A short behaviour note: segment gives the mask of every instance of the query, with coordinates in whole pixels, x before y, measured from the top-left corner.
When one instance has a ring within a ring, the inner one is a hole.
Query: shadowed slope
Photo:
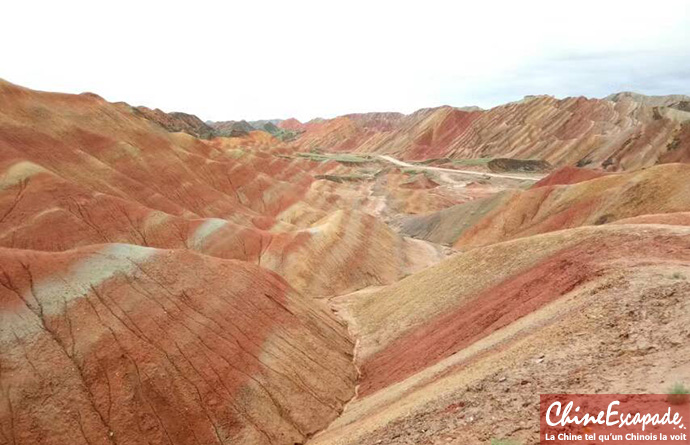
[[[445,244],[452,244],[457,248],[465,249],[541,233],[587,225],[598,225],[647,214],[661,214],[687,211],[690,207],[690,166],[683,164],[667,164],[633,172],[603,175],[598,172],[564,169],[555,172],[527,190],[508,190],[489,197],[453,206],[431,214],[409,217],[402,220],[401,231],[405,235]]]
[[[209,139],[215,136],[213,129],[202,121],[197,116],[179,112],[166,113],[159,109],[152,110],[143,106],[133,107],[133,111],[140,113],[143,117],[156,123],[171,132],[183,132],[202,139]]]
[[[686,122],[674,132],[673,137],[667,144],[667,152],[660,158],[660,162],[664,163],[679,162],[690,162],[690,122]]]
[[[690,210],[690,167],[686,164],[669,164],[652,167],[646,170],[607,176],[571,185],[538,187],[517,194],[503,205],[498,207],[462,234],[455,244],[456,247],[468,248],[551,231],[587,225],[597,225],[645,214],[668,213]]]
[[[446,245],[453,245],[463,233],[471,228],[494,210],[506,204],[519,192],[513,190],[503,191],[492,196],[452,206],[442,210],[424,215],[406,217],[400,221],[400,232],[404,235]]]

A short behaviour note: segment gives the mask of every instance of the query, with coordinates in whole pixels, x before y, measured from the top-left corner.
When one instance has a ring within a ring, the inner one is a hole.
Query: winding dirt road
[[[483,176],[521,180],[532,181],[538,181],[546,175],[540,175],[530,174],[530,176],[522,176],[505,174],[460,170],[411,164],[386,155],[378,155],[379,158],[383,160],[394,164],[400,166],[412,168],[420,170],[426,170],[437,171],[447,173],[466,174],[470,175]]]

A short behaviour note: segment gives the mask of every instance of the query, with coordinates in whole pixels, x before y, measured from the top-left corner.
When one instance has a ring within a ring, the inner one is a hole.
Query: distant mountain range
[[[149,444],[364,445],[442,443],[538,443],[538,395],[554,391],[572,394],[657,393],[690,374],[688,331],[690,284],[690,135],[685,97],[650,98],[625,92],[605,99],[533,97],[487,110],[438,107],[410,113],[362,113],[329,119],[204,122],[192,115],[109,102],[92,93],[76,95],[35,91],[0,81],[0,444]],[[500,175],[494,169],[521,172]]]
[[[304,123],[293,118],[284,120],[278,119],[205,122],[193,115],[182,113],[167,113],[142,107],[135,108],[139,113],[170,131],[182,131],[203,139],[218,137],[243,137],[254,131],[265,132],[285,143],[307,150],[344,151],[366,153],[386,153],[405,159],[511,157],[521,159],[542,159],[554,165],[595,166],[613,170],[628,169],[673,160],[685,160],[686,152],[677,148],[686,146],[690,130],[690,97],[684,95],[648,96],[631,92],[620,92],[599,100],[582,97],[559,99],[550,96],[527,96],[521,100],[485,110],[478,107],[458,107],[445,106],[421,109],[408,115],[395,112],[378,112],[349,114],[329,119],[316,118]]]

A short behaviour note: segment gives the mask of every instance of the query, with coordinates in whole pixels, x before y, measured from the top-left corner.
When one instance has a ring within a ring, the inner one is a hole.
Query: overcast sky
[[[0,78],[35,89],[78,93],[90,90],[112,101],[193,113],[205,120],[330,117],[351,112],[374,111],[413,111],[418,108],[443,105],[488,107],[515,100],[529,94],[550,94],[560,97],[579,95],[599,97],[626,89],[648,94],[690,94],[690,0],[620,1],[615,0],[541,1],[434,1],[413,2],[372,0],[314,1],[285,0],[226,2],[92,1],[47,1],[7,0],[0,9]]]

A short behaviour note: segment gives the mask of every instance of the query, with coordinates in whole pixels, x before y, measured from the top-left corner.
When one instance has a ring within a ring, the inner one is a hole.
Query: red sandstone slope
[[[306,132],[295,142],[295,146],[305,150],[319,148],[329,151],[349,151],[387,153],[406,159],[450,158],[455,159],[498,157],[545,160],[556,166],[574,165],[592,167],[602,167],[615,170],[630,169],[653,165],[659,160],[670,163],[676,160],[667,154],[688,138],[680,124],[690,118],[690,113],[669,107],[649,105],[632,97],[620,97],[616,102],[602,99],[568,98],[560,100],[546,96],[538,96],[486,110],[465,111],[449,107],[420,110],[412,114],[389,120],[389,126],[372,127],[365,124],[359,115],[344,116],[305,126]]]
[[[316,296],[394,281],[440,258],[440,252],[427,244],[404,239],[376,219],[357,210],[354,190],[331,188],[332,195],[321,201],[313,186],[325,182],[316,176],[349,168],[336,162],[319,163],[293,155],[270,135],[252,133],[243,138],[201,140],[184,133],[171,132],[123,104],[111,104],[97,96],[42,93],[0,81],[0,359],[2,363],[0,412],[1,440],[19,444],[50,443],[300,443],[333,420],[354,391],[353,346],[341,324],[304,290]],[[307,219],[285,217],[297,213],[321,216]]]
[[[397,443],[402,436],[408,443],[487,443],[496,438],[538,443],[538,394],[552,391],[568,393],[652,393],[665,391],[673,382],[690,378],[686,324],[690,311],[690,233],[686,227],[623,224],[572,229],[514,240],[459,253],[432,267],[380,290],[343,297],[340,308],[360,337],[356,356],[362,375],[357,397],[346,410],[314,443],[327,445]]]
[[[303,124],[298,120],[293,118],[289,118],[278,123],[277,126],[280,128],[287,130],[299,131],[304,129],[304,124]]]
[[[0,226],[0,246],[44,250],[61,250],[98,243],[128,243],[160,248],[184,248],[215,256],[254,262],[278,271],[299,290],[314,292],[318,296],[341,290],[391,282],[430,261],[436,261],[440,254],[427,250],[419,262],[406,259],[420,249],[385,228],[379,220],[355,225],[363,216],[351,213],[325,237],[317,230],[310,230],[310,225],[344,205],[332,200],[305,202],[319,174],[345,167],[335,162],[321,163],[285,154],[290,152],[266,132],[253,132],[243,138],[217,138],[206,142],[182,133],[170,133],[124,104],[111,104],[94,95],[67,95],[37,92],[0,82]],[[319,278],[320,285],[311,284],[303,267],[317,257],[329,266],[323,277],[347,268],[357,257],[357,273],[347,274],[336,284],[326,285],[328,278]],[[296,210],[319,215],[300,226],[287,221],[284,215]],[[380,236],[364,246],[358,241],[369,236],[368,229]],[[289,246],[291,255],[276,249]]]
[[[208,157],[214,156],[214,150],[200,141],[183,135],[171,134],[131,112],[128,107],[113,105],[96,96],[88,95],[77,96],[35,92],[3,82],[0,86],[0,96],[3,106],[0,118],[0,145],[3,162],[8,165],[27,160],[59,176],[95,191],[138,202],[148,207],[177,215],[215,216],[244,213],[244,220],[251,218],[251,213],[241,204],[228,181],[211,185],[207,180],[222,173],[218,167],[229,167],[207,162]]]
[[[598,225],[646,214],[683,212],[690,209],[690,164],[666,164],[639,171],[606,176],[571,185],[542,186],[518,193],[461,234],[455,243],[456,247],[467,248],[489,244],[515,238],[586,225]]]
[[[635,172],[607,175],[564,168],[530,190],[513,189],[445,210],[471,196],[467,182],[392,171],[368,157],[295,153],[293,149],[322,148],[352,151],[386,151],[408,157],[552,156],[555,164],[612,159],[611,169],[656,163],[669,131],[674,141],[662,157],[683,146],[682,111],[651,107],[626,99],[616,102],[576,99],[535,98],[491,110],[426,109],[408,116],[391,113],[352,115],[300,125],[306,134],[291,147],[265,133],[251,132],[242,137],[199,140],[122,105],[108,103],[96,96],[39,93],[0,81],[0,358],[2,362],[0,412],[2,440],[21,443],[300,443],[333,420],[354,391],[353,346],[344,329],[312,296],[330,296],[370,286],[392,286],[352,297],[348,310],[360,347],[355,355],[363,373],[360,396],[319,441],[323,443],[375,443],[379,429],[412,415],[446,412],[443,397],[458,393],[485,409],[487,400],[469,395],[468,381],[494,385],[494,373],[511,369],[542,378],[531,357],[540,348],[565,356],[588,357],[573,339],[579,330],[599,334],[605,328],[578,317],[581,308],[605,298],[608,319],[629,321],[632,306],[662,293],[654,302],[675,306],[664,317],[674,328],[688,319],[680,296],[688,295],[686,284],[676,282],[689,267],[687,228],[674,227],[687,219],[689,171],[683,164],[662,165]],[[419,212],[442,209],[414,220],[413,229],[436,240],[461,238],[458,247],[478,247],[425,270],[442,256],[439,247],[399,236],[377,217]],[[511,374],[501,400],[502,407],[517,405],[508,425],[517,425],[535,391]],[[470,444],[491,438],[473,424],[450,429]],[[413,423],[407,432],[420,444],[427,429]],[[568,376],[549,388],[581,389]],[[555,331],[565,328],[567,341],[550,345]],[[622,224],[559,230],[617,220]],[[634,362],[634,372],[644,372],[646,360]],[[627,330],[614,325],[619,345]],[[666,325],[647,318],[655,333]],[[400,437],[383,431],[388,444]],[[642,308],[641,313],[657,315],[658,309]],[[629,217],[658,213],[642,221]],[[564,374],[580,370],[562,365]],[[662,221],[666,226],[637,225]],[[662,362],[665,373],[674,368]]]
[[[7,193],[0,193],[0,208],[8,210],[0,222],[0,244],[17,248],[57,251],[100,243],[126,243],[152,247],[187,249],[222,258],[249,261],[278,272],[300,290],[316,296],[329,295],[370,285],[390,283],[430,262],[434,262],[442,255],[436,251],[402,238],[374,217],[352,210],[335,212],[302,229],[284,224],[284,231],[266,230],[241,225],[219,218],[185,218],[150,209],[134,202],[104,194],[90,192],[41,169],[32,172],[33,164],[16,164],[7,171],[16,178],[23,171],[30,180],[7,185]]]
[[[128,245],[111,244],[58,253],[0,249],[0,356],[3,364],[0,418],[4,439],[17,444],[174,443],[178,444],[249,443],[297,443],[332,420],[352,394],[354,374],[350,360],[351,344],[342,328],[322,307],[296,293],[278,276],[242,262],[226,261],[182,251],[167,251]]]
[[[606,173],[602,171],[566,166],[550,174],[534,184],[532,188],[536,188],[545,186],[564,185],[575,184],[604,176]]]
[[[661,235],[654,238],[630,235],[618,235],[586,239],[539,260],[533,265],[506,279],[487,287],[476,293],[459,296],[457,307],[444,311],[406,331],[383,350],[376,353],[366,360],[361,369],[363,381],[360,385],[358,394],[365,396],[429,367],[478,341],[492,332],[505,327],[590,281],[596,280],[616,267],[615,262],[624,260],[628,263],[642,263],[652,260],[690,264],[690,240],[686,237],[671,238]],[[472,252],[475,257],[480,253]]]
[[[94,95],[72,95],[38,92],[0,81],[0,160],[6,168],[21,162],[30,162],[80,187],[136,202],[152,209],[179,216],[216,217],[264,228],[273,224],[273,216],[298,201],[313,180],[310,170],[323,167],[302,159],[288,159],[273,155],[281,150],[273,137],[265,133],[251,134],[245,139],[218,138],[211,141],[203,141],[182,133],[171,133],[122,104],[111,104]],[[267,190],[272,191],[260,200],[255,198]]]
[[[686,164],[665,164],[637,171],[606,175],[596,172],[566,169],[558,170],[527,190],[508,190],[489,197],[454,206],[429,214],[404,218],[401,222],[401,232],[409,236],[445,244],[453,244],[456,248],[465,249],[481,246],[516,238],[587,225],[599,225],[642,215],[684,212],[690,210],[690,166]]]

